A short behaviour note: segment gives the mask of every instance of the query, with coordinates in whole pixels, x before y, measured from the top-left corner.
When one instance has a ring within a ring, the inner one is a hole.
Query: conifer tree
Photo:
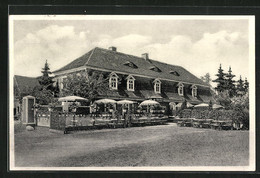
[[[219,92],[222,92],[226,90],[226,81],[225,76],[226,74],[224,73],[222,68],[221,67],[221,63],[220,66],[218,70],[218,74],[216,74],[217,77],[218,78],[212,81],[217,83],[217,87],[214,88]]]
[[[48,62],[47,63],[47,59],[44,66],[41,71],[42,75],[42,76],[38,78],[38,83],[39,81],[40,86],[36,87],[33,92],[33,94],[36,98],[37,102],[40,104],[48,104],[52,102],[54,98],[54,96],[57,96],[59,91],[58,92],[58,88],[53,86],[54,81],[52,81],[52,77],[48,76],[51,74]]]
[[[201,76],[201,80],[202,80],[206,83],[210,85],[211,80],[212,81],[211,77],[209,73],[207,73],[203,76]]]
[[[229,70],[227,74],[226,75],[226,79],[227,77],[226,82],[226,86],[230,97],[231,97],[235,96],[236,92],[236,88],[234,82],[235,84],[235,80],[232,79],[236,76],[232,74],[231,66],[230,68],[229,66]]]
[[[249,81],[248,83],[247,78],[245,78],[244,87],[244,91],[247,92],[248,92],[249,86]]]
[[[240,78],[237,82],[236,91],[237,89],[237,94],[239,95],[243,95],[244,93],[244,80],[243,82],[242,78],[240,74]]]
[[[39,81],[40,85],[46,87],[46,88],[51,90],[52,88],[52,84],[55,82],[53,82],[51,77],[48,75],[51,74],[48,62],[46,61],[48,60],[46,60],[44,68],[42,68],[42,72],[41,70],[42,75],[39,79]]]

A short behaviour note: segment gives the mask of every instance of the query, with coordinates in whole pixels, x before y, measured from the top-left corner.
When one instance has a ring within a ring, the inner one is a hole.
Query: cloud
[[[99,35],[97,42],[94,42],[93,45],[96,46],[100,47],[107,48],[110,46],[114,46],[117,47],[118,51],[129,54],[136,55],[140,56],[139,49],[142,48],[142,47],[151,43],[152,37],[148,36],[141,35],[137,34],[131,34],[123,36],[116,38],[112,38],[112,37],[108,35],[102,34],[103,35]]]
[[[244,62],[248,60],[248,41],[247,36],[237,32],[220,31],[215,33],[205,33],[201,38],[196,41],[192,42],[192,39],[188,36],[180,35],[176,35],[171,37],[168,42],[164,43],[155,43],[144,46],[140,51],[144,51],[149,52],[151,58],[156,60],[160,60],[164,62],[185,67],[188,70],[199,77],[209,72],[213,78],[216,73],[220,63],[221,63],[224,68],[225,72],[227,72],[229,66],[231,66],[234,73],[238,76],[241,74],[245,74],[248,75],[248,62]],[[242,66],[237,64],[243,64]]]
[[[171,64],[182,66],[198,77],[203,75],[208,72],[214,77],[221,62],[221,64],[226,72],[231,65],[234,73],[238,76],[241,74],[248,75],[248,36],[238,31],[231,31],[223,30],[212,33],[206,32],[199,38],[194,41],[189,35],[171,35],[167,41],[162,42],[157,38],[145,34],[131,33],[126,35],[113,37],[112,34],[100,34],[92,32],[88,30],[84,31],[76,31],[74,26],[65,26],[51,25],[37,31],[28,33],[20,40],[15,43],[14,57],[15,59],[15,74],[21,75],[34,76],[41,75],[40,71],[43,66],[46,59],[48,60],[52,71],[62,67],[95,47],[102,47],[107,49],[110,46],[115,46],[119,52],[140,56],[143,53],[149,53],[149,56],[153,59]]]
[[[36,76],[41,75],[40,71],[44,64],[45,60],[48,60],[52,71],[61,67],[81,55],[89,49],[90,49],[90,43],[87,39],[87,32],[82,32],[76,33],[73,26],[64,26],[52,25],[47,27],[33,33],[29,33],[23,38],[15,43],[14,50],[14,64],[15,74],[21,75]]]

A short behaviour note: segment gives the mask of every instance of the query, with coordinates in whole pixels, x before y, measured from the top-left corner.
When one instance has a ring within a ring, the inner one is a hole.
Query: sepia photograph
[[[137,170],[148,171],[255,171],[255,16],[239,15],[235,16],[175,15],[9,15],[9,98],[10,102],[9,133],[9,170],[122,170],[133,171]]]

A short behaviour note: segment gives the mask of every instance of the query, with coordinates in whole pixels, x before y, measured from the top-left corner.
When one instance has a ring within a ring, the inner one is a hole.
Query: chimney
[[[109,50],[114,51],[116,52],[117,50],[117,48],[113,46],[109,47]]]
[[[148,60],[149,58],[149,54],[147,53],[143,53],[142,56],[143,59]]]

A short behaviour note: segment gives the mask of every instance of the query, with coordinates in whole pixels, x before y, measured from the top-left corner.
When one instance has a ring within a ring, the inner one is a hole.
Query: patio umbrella
[[[213,104],[212,108],[215,109],[220,109],[225,107],[222,106],[217,104]]]
[[[126,104],[133,104],[135,102],[128,100],[121,100],[116,102],[118,103],[116,104],[123,104],[121,105]]]
[[[187,106],[186,104],[187,108],[190,108],[194,106],[195,105],[190,104],[192,103],[187,102]]]
[[[151,99],[161,99],[162,97],[158,95],[153,95],[147,98]]]
[[[179,103],[175,106],[178,107],[182,107],[182,104],[184,103]]]
[[[112,104],[116,103],[116,101],[111,99],[99,99],[101,100],[97,100],[93,103],[100,104]]]
[[[57,100],[62,102],[65,101],[88,101],[88,99],[82,97],[76,96],[65,96],[67,97],[62,97]]]
[[[160,103],[156,101],[152,100],[146,100],[142,102],[142,104],[141,102],[139,106],[143,106],[156,105],[160,105]]]
[[[194,108],[205,107],[209,107],[209,105],[205,103],[200,103],[202,104],[195,105]]]

